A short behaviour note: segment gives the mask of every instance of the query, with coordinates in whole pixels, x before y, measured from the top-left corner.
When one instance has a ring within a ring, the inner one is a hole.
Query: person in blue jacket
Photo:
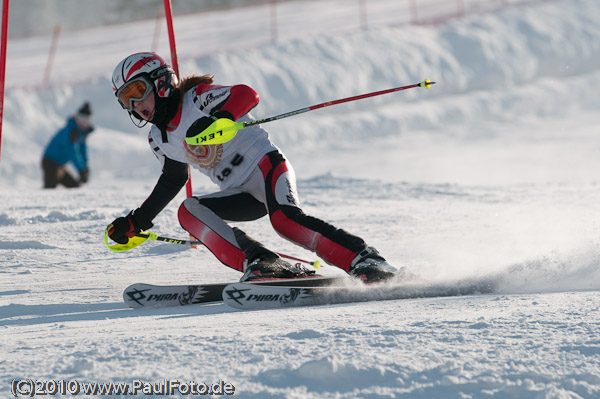
[[[89,175],[86,140],[88,136],[94,129],[91,123],[91,110],[89,102],[85,102],[80,108],[75,115],[68,118],[67,124],[56,133],[47,146],[43,155],[42,162],[42,166],[44,177],[44,188],[55,188],[60,184],[68,188],[78,187],[83,183],[87,182]],[[71,175],[65,166],[70,162],[79,173],[79,178],[77,179]]]

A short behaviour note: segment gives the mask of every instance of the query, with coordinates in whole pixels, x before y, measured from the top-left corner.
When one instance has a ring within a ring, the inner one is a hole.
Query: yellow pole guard
[[[208,128],[194,136],[186,137],[185,140],[188,145],[210,145],[221,144],[229,141],[234,138],[238,131],[239,130],[245,128],[244,122],[238,123],[226,118],[221,118],[212,123]]]
[[[157,235],[154,233],[150,233],[146,236],[135,236],[129,239],[128,244],[121,244],[117,243],[113,245],[109,245],[108,240],[108,230],[105,230],[104,238],[104,242],[107,248],[114,252],[122,252],[127,251],[136,247],[148,240],[156,240]]]

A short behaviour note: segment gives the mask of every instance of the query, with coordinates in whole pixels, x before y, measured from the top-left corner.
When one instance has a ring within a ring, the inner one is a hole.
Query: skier
[[[75,115],[68,118],[66,125],[57,132],[48,144],[43,155],[41,164],[44,176],[44,188],[55,188],[59,183],[68,188],[78,187],[83,183],[88,182],[89,170],[87,159],[87,149],[86,140],[89,135],[94,129],[91,123],[91,111],[90,104],[86,101],[79,109]],[[66,167],[67,162],[72,163],[79,173],[79,179],[77,179],[70,174]]]
[[[112,77],[113,89],[120,104],[130,115],[131,120],[140,128],[150,121],[149,142],[151,149],[162,165],[162,173],[150,196],[137,208],[125,216],[115,219],[107,228],[108,235],[115,242],[125,244],[136,234],[153,226],[152,221],[177,194],[188,180],[188,163],[219,185],[220,191],[206,195],[189,197],[179,206],[178,217],[181,226],[202,243],[224,264],[243,273],[240,282],[263,278],[286,278],[310,275],[315,273],[299,264],[292,265],[236,227],[230,227],[225,221],[238,222],[256,220],[268,214],[273,227],[278,234],[302,247],[314,251],[327,262],[366,282],[390,279],[397,271],[372,247],[359,238],[316,218],[306,215],[300,207],[294,172],[289,162],[271,141],[267,132],[260,125],[248,126],[227,143],[212,145],[190,145],[184,140],[203,131],[217,119],[224,118],[240,122],[255,120],[249,113],[259,102],[258,94],[251,87],[241,84],[225,86],[213,84],[213,75],[190,75],[179,82],[173,70],[164,59],[155,53],[135,53],[122,60],[115,69]]]

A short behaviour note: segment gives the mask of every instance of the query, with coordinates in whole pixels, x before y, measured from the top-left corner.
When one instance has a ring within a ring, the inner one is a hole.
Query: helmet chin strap
[[[132,122],[136,127],[141,128],[145,127],[148,123],[154,123],[154,121],[149,121],[141,117],[137,112],[133,111],[128,111],[129,113],[130,118]],[[153,86],[153,94],[155,97],[155,106],[154,119],[156,116],[156,111],[158,96],[156,93],[156,91]]]
[[[136,127],[141,128],[145,127],[148,123],[150,121],[145,120],[138,115],[135,111],[130,111],[129,114],[130,118],[132,122]]]

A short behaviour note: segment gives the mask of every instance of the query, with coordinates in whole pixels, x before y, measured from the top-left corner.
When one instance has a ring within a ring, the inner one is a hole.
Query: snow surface
[[[185,56],[204,43],[182,33],[177,38],[182,73],[214,73],[219,84],[247,83],[261,94],[261,103],[252,114],[265,117],[333,99],[414,83],[427,78],[438,82],[431,90],[415,89],[319,110],[264,125],[295,166],[304,210],[365,238],[391,261],[427,279],[439,281],[489,275],[499,276],[500,290],[492,295],[419,299],[266,311],[237,311],[220,304],[155,310],[128,310],[121,300],[122,290],[131,283],[190,283],[234,281],[240,274],[220,265],[207,250],[150,242],[126,253],[110,253],[101,240],[107,223],[141,204],[151,190],[161,170],[145,141],[147,129],[137,130],[113,98],[108,77],[114,65],[132,50],[141,33],[133,23],[127,36],[119,26],[80,32],[82,37],[95,39],[92,53],[76,42],[63,42],[62,53],[83,68],[64,71],[63,84],[44,89],[25,88],[29,75],[20,73],[33,62],[43,66],[48,43],[37,38],[11,40],[0,171],[0,396],[10,397],[10,381],[16,378],[78,380],[82,382],[159,382],[165,379],[213,383],[221,379],[233,385],[237,398],[600,398],[600,200],[599,169],[600,3],[596,0],[567,0],[516,5],[434,26],[383,26],[332,36],[298,38],[232,52]],[[45,143],[84,100],[91,100],[97,131],[90,137],[91,181],[81,189],[42,190],[39,162]],[[315,256],[279,238],[265,219],[238,226],[276,250],[312,260]],[[155,221],[154,231],[162,235],[185,238],[175,215],[184,193],[180,194]],[[216,190],[210,182],[193,173],[194,193],[201,194]],[[323,266],[324,275],[340,274],[334,266]]]

